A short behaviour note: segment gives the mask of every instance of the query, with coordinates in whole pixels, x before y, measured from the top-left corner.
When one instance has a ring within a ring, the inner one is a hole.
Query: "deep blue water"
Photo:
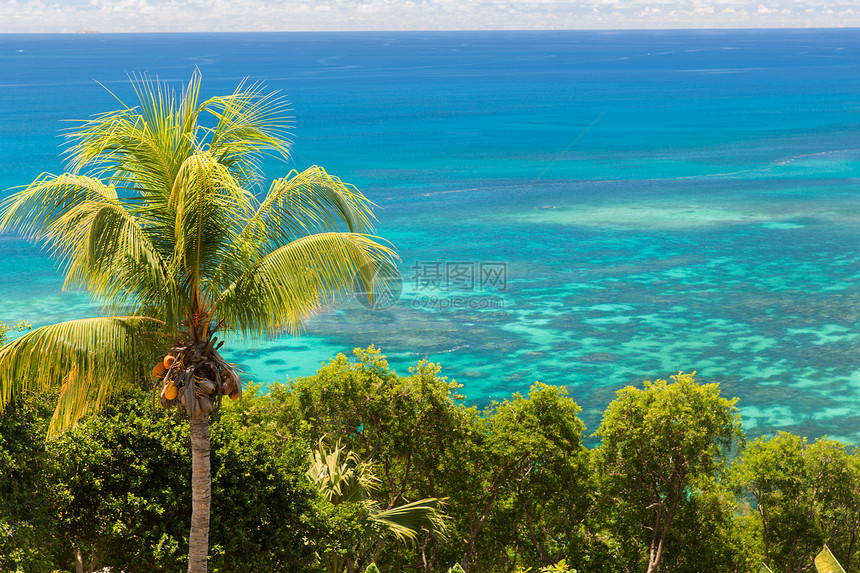
[[[60,172],[61,120],[81,118],[119,106],[104,86],[126,102],[133,98],[128,75],[146,73],[178,84],[200,68],[206,95],[230,92],[241,79],[260,80],[288,95],[296,120],[292,165],[267,165],[272,177],[316,163],[357,186],[377,204],[378,233],[398,246],[406,286],[398,306],[374,313],[351,301],[312,320],[304,337],[234,346],[231,357],[259,382],[309,374],[333,353],[376,343],[402,372],[419,357],[439,361],[471,400],[480,402],[526,391],[535,380],[568,386],[591,430],[616,389],[630,383],[696,369],[700,380],[721,382],[724,393],[737,397],[750,435],[781,429],[860,440],[860,350],[858,346],[860,193],[860,35],[856,30],[706,31],[213,34],[179,35],[0,35],[0,190],[27,183],[43,171]],[[99,312],[84,295],[60,292],[62,277],[40,250],[8,236],[0,239],[0,320],[24,319],[38,325]]]

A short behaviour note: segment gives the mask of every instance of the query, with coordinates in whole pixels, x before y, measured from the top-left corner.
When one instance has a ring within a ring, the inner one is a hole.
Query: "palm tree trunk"
[[[191,450],[192,458],[192,478],[191,482],[192,496],[192,511],[189,541],[189,552],[188,573],[206,573],[207,569],[208,543],[211,495],[210,452],[210,442],[209,419],[208,414],[198,412],[190,421]]]

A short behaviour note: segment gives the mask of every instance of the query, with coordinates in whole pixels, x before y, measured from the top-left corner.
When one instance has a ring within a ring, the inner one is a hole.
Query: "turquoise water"
[[[359,187],[378,205],[378,233],[398,246],[405,286],[398,305],[374,312],[351,300],[313,319],[302,337],[232,345],[231,356],[251,378],[263,382],[310,374],[331,355],[376,343],[400,372],[421,357],[442,363],[445,374],[461,382],[469,399],[479,403],[526,391],[535,380],[568,386],[592,431],[618,387],[694,369],[700,380],[720,382],[726,395],[737,396],[749,435],[781,429],[860,441],[859,227],[860,223],[860,39],[855,30],[563,32],[0,36],[0,190],[28,182],[42,171],[60,172],[57,133],[64,119],[81,118],[117,105],[97,81],[130,100],[128,74],[145,72],[178,83],[200,68],[207,94],[226,93],[245,76],[283,91],[292,102],[297,124],[292,165],[268,165],[272,177],[316,163]],[[62,277],[38,249],[7,236],[0,239],[0,320],[24,319],[38,325],[98,312],[83,294],[60,292]]]

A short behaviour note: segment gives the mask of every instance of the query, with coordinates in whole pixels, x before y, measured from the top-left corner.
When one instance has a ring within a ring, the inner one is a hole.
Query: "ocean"
[[[60,173],[63,120],[84,118],[133,100],[129,76],[145,74],[179,85],[200,69],[204,95],[228,94],[245,77],[281,91],[291,103],[296,122],[291,164],[265,164],[272,178],[315,164],[359,187],[377,206],[377,233],[397,246],[404,283],[396,304],[370,310],[350,299],[312,319],[301,337],[229,342],[228,356],[259,384],[312,374],[330,356],[375,343],[399,373],[424,358],[441,363],[444,375],[457,380],[470,403],[483,404],[527,391],[535,381],[567,386],[591,432],[619,387],[695,370],[699,381],[720,383],[724,395],[736,397],[750,437],[782,429],[812,437],[826,435],[856,443],[860,440],[860,238],[860,34],[850,29],[828,30],[642,31],[0,35],[0,190],[1,197],[45,171]],[[39,248],[12,237],[0,237],[0,321],[29,320],[34,326],[97,314],[101,308],[82,293],[61,292],[62,275]]]

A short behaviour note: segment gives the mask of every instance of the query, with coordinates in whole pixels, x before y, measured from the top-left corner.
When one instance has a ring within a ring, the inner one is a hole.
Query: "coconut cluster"
[[[217,344],[214,337],[206,341],[200,341],[194,344],[176,345],[153,369],[153,376],[162,383],[160,398],[162,406],[169,409],[176,406],[185,411],[191,417],[199,415],[207,415],[220,405],[221,396],[228,396],[233,400],[239,399],[241,395],[241,386],[239,378],[232,365],[226,362],[217,352],[222,343]]]

